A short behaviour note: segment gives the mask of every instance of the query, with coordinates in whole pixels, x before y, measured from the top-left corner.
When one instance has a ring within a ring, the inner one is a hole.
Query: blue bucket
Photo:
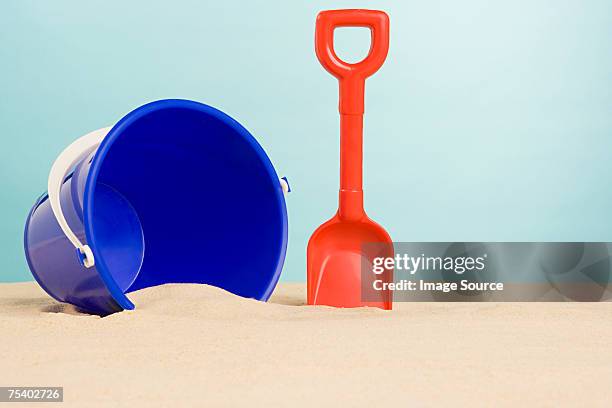
[[[125,294],[135,290],[167,283],[202,283],[216,286],[238,295],[265,301],[269,298],[279,278],[286,253],[288,225],[284,193],[289,190],[285,180],[279,179],[267,155],[249,132],[229,116],[207,105],[185,100],[163,100],[147,104],[129,113],[113,127],[93,132],[77,140],[64,151],[53,165],[49,178],[48,193],[38,199],[27,218],[24,241],[26,257],[32,274],[44,290],[58,301],[70,303],[88,312],[104,315],[135,307]]]

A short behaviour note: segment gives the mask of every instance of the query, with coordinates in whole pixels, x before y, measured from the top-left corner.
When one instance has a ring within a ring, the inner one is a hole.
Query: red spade
[[[381,67],[387,55],[389,44],[389,18],[385,12],[370,10],[332,10],[319,13],[316,24],[315,46],[317,57],[326,70],[339,80],[339,100],[341,145],[340,150],[340,178],[339,209],[334,217],[320,226],[311,236],[307,251],[307,266],[308,304],[344,307],[374,306],[390,310],[392,306],[391,293],[387,290],[372,290],[372,283],[377,279],[390,282],[393,273],[388,270],[379,276],[369,273],[361,273],[364,266],[371,272],[372,256],[363,246],[372,243],[380,243],[381,252],[377,256],[393,257],[392,240],[386,231],[366,215],[363,205],[362,174],[362,160],[364,97],[365,80]],[[371,46],[368,56],[360,62],[352,64],[339,59],[333,48],[333,34],[335,27],[368,27],[371,32]]]

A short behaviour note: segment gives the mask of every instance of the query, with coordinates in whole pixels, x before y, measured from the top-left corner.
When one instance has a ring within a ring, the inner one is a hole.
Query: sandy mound
[[[353,406],[467,404],[476,406],[507,405],[570,405],[607,406],[612,396],[609,384],[612,377],[612,303],[455,304],[443,303],[397,304],[393,312],[367,308],[346,310],[303,306],[306,291],[302,284],[281,284],[269,304],[241,298],[219,289],[201,285],[166,285],[130,294],[138,309],[101,318],[84,314],[50,299],[33,283],[0,285],[0,360],[2,364],[0,384],[26,386],[49,385],[64,386],[65,406],[270,406]]]

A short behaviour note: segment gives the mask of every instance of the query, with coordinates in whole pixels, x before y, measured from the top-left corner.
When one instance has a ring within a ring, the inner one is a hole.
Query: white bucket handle
[[[80,261],[84,267],[89,268],[95,265],[94,255],[91,249],[88,245],[82,243],[69,226],[64,215],[61,207],[60,196],[61,188],[67,175],[74,165],[86,155],[97,149],[100,144],[112,127],[106,127],[89,133],[76,140],[63,150],[52,165],[49,175],[48,182],[48,195],[51,208],[56,219],[65,236],[66,236],[76,249]],[[279,179],[282,190],[285,196],[291,189],[285,176]]]
[[[95,262],[93,253],[88,245],[82,243],[76,235],[71,229],[66,220],[61,207],[60,196],[61,188],[67,175],[77,162],[82,159],[84,155],[88,154],[95,150],[110,130],[111,126],[94,131],[83,136],[76,140],[63,150],[52,165],[49,175],[48,182],[48,195],[51,208],[56,219],[64,234],[77,250],[80,262],[87,268],[93,267]]]

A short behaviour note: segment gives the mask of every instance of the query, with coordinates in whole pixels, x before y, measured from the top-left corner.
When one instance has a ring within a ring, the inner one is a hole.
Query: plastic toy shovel
[[[325,305],[339,307],[375,306],[385,309],[392,309],[391,293],[382,287],[382,283],[391,281],[392,271],[386,270],[379,275],[372,273],[373,255],[364,247],[376,242],[380,257],[393,257],[392,241],[388,233],[366,215],[363,205],[362,174],[362,147],[365,80],[380,68],[387,55],[389,43],[389,18],[383,11],[364,10],[335,10],[322,12],[317,16],[315,45],[317,57],[326,70],[339,79],[340,143],[340,178],[339,209],[335,216],[317,229],[310,239],[307,252],[307,300],[309,305]],[[334,28],[348,26],[369,28],[371,32],[371,47],[368,55],[363,61],[353,64],[340,60],[334,51],[333,38]]]

